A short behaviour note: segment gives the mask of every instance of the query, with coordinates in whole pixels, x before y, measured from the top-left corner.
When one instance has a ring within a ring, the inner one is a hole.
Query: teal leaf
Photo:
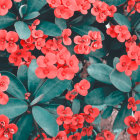
[[[103,112],[101,116],[102,116],[103,119],[106,119],[111,116],[111,115],[113,111],[113,107],[112,106],[108,106]]]
[[[74,114],[78,114],[80,110],[80,101],[78,99],[74,99],[74,101],[72,103],[72,111]]]
[[[140,93],[140,84],[139,84],[135,86],[134,90],[139,93]]]
[[[34,12],[27,14],[24,18],[24,20],[30,20],[35,18],[39,16],[41,14],[38,12]]]
[[[46,110],[38,106],[34,106],[32,110],[33,116],[35,120],[42,129],[49,135],[53,137],[55,137],[57,135],[58,131],[58,126],[56,122],[56,120],[53,115]]]
[[[65,19],[60,18],[56,18],[55,16],[55,24],[62,30],[66,29],[67,28],[67,24]]]
[[[18,121],[17,123],[18,129],[17,133],[14,135],[13,134],[13,139],[16,140],[27,140],[28,139],[30,134],[32,131],[33,127],[32,126],[33,122],[33,118],[31,114],[26,114],[28,115],[23,115]]]
[[[40,79],[36,76],[35,71],[38,66],[36,62],[36,59],[33,59],[28,69],[28,88],[29,92],[34,93],[37,87],[41,81],[41,79]]]
[[[47,3],[46,0],[28,0],[27,2],[28,10],[27,8],[27,13],[31,13],[32,12],[41,10]]]
[[[5,105],[0,105],[0,114],[4,114],[5,115],[9,118],[11,119],[16,117],[22,114],[27,111],[28,107],[27,103],[25,101],[13,98],[9,98],[9,100],[7,104]]]
[[[128,0],[101,0],[103,1],[110,5],[113,5],[118,6],[123,4]]]
[[[22,17],[26,14],[27,10],[27,5],[25,4],[26,5],[21,5],[19,9],[19,13],[21,18],[24,18]]]
[[[13,96],[20,99],[24,99],[25,97],[25,93],[27,93],[27,92],[24,86],[21,81],[18,80],[16,76],[9,72],[3,71],[0,72],[2,75],[8,76],[10,80],[10,83],[8,87],[7,92]]]
[[[38,30],[42,30],[43,31],[45,35],[54,36],[61,36],[62,31],[61,30],[56,24],[46,21],[41,21],[41,22],[37,27]]]
[[[29,38],[31,34],[31,32],[27,24],[21,21],[18,21],[14,24],[15,28],[15,29],[18,34],[20,39],[24,39],[24,40]]]
[[[47,102],[56,97],[60,95],[67,89],[70,84],[71,81],[67,80],[63,80],[63,81],[56,78],[54,79],[49,79],[44,82],[44,83],[35,94],[36,94],[36,98],[42,94],[44,94],[44,96],[41,100],[40,102],[42,103],[43,102]]]
[[[99,64],[93,64],[89,66],[87,70],[90,76],[99,81],[103,82],[104,83],[111,84],[110,80],[109,75],[112,71],[113,69],[109,66],[105,64],[97,63]]]
[[[9,12],[8,14],[4,16],[0,16],[0,29],[2,29],[10,26],[13,25],[16,20],[16,16],[12,13]]]
[[[132,81],[131,83],[130,77],[126,76],[125,73],[118,72],[117,70],[113,70],[110,75],[110,79],[113,85],[118,89],[123,92],[129,92],[130,91],[132,86]]]

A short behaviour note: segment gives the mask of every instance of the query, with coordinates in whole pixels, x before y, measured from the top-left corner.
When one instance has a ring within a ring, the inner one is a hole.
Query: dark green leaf
[[[129,92],[131,90],[132,84],[130,78],[131,77],[126,76],[125,73],[118,72],[117,70],[113,70],[110,75],[110,79],[113,85],[118,89],[123,92]]]
[[[28,39],[30,37],[31,33],[31,32],[27,24],[21,21],[17,21],[14,25],[15,27],[15,29],[18,34],[20,39]]]
[[[77,99],[75,99],[72,104],[72,111],[74,114],[78,114],[80,110],[80,101]]]
[[[17,73],[17,77],[25,86],[26,87],[27,87],[28,75],[28,69],[26,65],[21,65],[18,69]]]
[[[18,130],[16,134],[14,136],[13,134],[13,139],[16,140],[28,140],[28,139],[33,127],[32,126],[33,122],[33,118],[31,114],[28,114],[23,116],[22,115],[21,119],[19,119],[18,123],[17,121]]]
[[[34,19],[35,18],[39,16],[41,14],[38,12],[33,12],[28,14],[23,18],[26,20]]]
[[[110,80],[109,75],[112,71],[113,69],[109,66],[105,64],[97,63],[99,64],[93,64],[89,66],[87,70],[90,76],[99,81],[103,82],[104,83],[111,84]]]
[[[58,131],[58,126],[56,122],[56,120],[52,114],[51,114],[46,110],[38,106],[34,106],[32,110],[33,116],[35,120],[42,129],[49,135],[53,137],[55,137],[57,135]]]
[[[42,79],[40,79],[36,76],[35,71],[38,66],[36,62],[36,59],[33,59],[28,69],[28,88],[29,92],[34,93],[41,80]]]
[[[21,81],[18,80],[16,76],[9,72],[3,71],[1,72],[0,72],[3,76],[4,75],[8,76],[10,80],[10,84],[9,84],[7,92],[13,96],[20,99],[24,99],[25,97],[25,93],[27,93],[27,92],[24,86],[21,82]]]
[[[27,3],[28,6],[27,13],[32,13],[30,12],[38,11],[47,4],[46,0],[28,0]]]
[[[44,82],[44,83],[41,87],[36,93],[36,97],[41,96],[39,95],[44,94],[44,96],[40,102],[45,102],[49,101],[54,98],[60,95],[65,91],[63,90],[66,90],[70,84],[71,81],[67,80],[63,80],[63,81],[56,78],[54,79],[49,79],[45,81],[47,82]]]
[[[104,37],[104,35],[98,28],[90,26],[84,25],[86,26],[81,25],[83,26],[73,26],[71,27],[73,31],[77,33],[82,36],[85,35],[87,35],[89,31],[100,31],[102,38],[102,40],[106,39]]]
[[[128,110],[127,107],[127,100],[122,106],[120,111],[118,113],[115,119],[113,126],[113,130],[116,131],[119,129],[122,130],[125,128],[127,128],[127,127],[124,122],[124,119],[128,116],[132,115],[132,110]]]
[[[107,94],[110,93],[110,90],[113,90],[109,87],[105,87],[103,88],[97,88],[93,90],[89,93],[88,94],[85,98],[85,102],[86,104],[97,105],[103,105],[104,104],[104,100]]]
[[[12,13],[9,12],[8,14],[4,16],[0,16],[0,29],[2,29],[10,26],[13,25],[16,20],[16,16]]]
[[[5,115],[9,118],[11,119],[16,117],[24,113],[28,108],[28,106],[26,102],[18,99],[13,98],[9,98],[9,100],[7,104],[5,105],[0,105],[0,114],[4,114]]]
[[[140,65],[136,71],[133,71],[132,76],[132,80],[135,86],[135,82],[140,82]]]
[[[40,101],[41,101],[44,96],[44,94],[43,94],[39,96],[33,100],[30,104],[31,106],[36,104]]]
[[[56,18],[55,16],[55,24],[62,30],[63,30],[67,28],[66,20],[61,18]]]
[[[91,51],[89,55],[86,56],[93,56],[99,58],[104,57],[102,56],[106,56],[106,54],[103,48],[101,49],[94,51],[96,52]]]
[[[135,91],[140,93],[140,84],[136,85],[136,87],[134,89]]]
[[[115,57],[113,61],[113,67],[116,68],[116,64],[120,62],[119,58],[117,57]]]
[[[135,97],[135,100],[140,100],[140,93],[136,93],[134,97]],[[137,111],[139,111],[140,109],[140,104],[137,104]]]
[[[103,1],[110,5],[114,5],[117,6],[121,5],[127,1],[128,0],[101,0]]]
[[[115,21],[119,24],[122,25],[126,25],[128,28],[130,32],[131,30],[131,24],[127,17],[126,17],[123,15],[119,13],[115,13],[114,16]]]
[[[123,101],[125,100],[126,95],[127,94],[119,91],[115,91],[113,92],[108,96],[106,97],[104,102],[105,102],[106,105],[114,106],[119,104]]]
[[[103,114],[101,115],[103,119],[106,119],[111,116],[111,115],[113,111],[113,107],[112,106],[108,106],[103,112]]]
[[[61,36],[62,31],[61,30],[56,24],[46,21],[41,21],[41,22],[37,27],[38,30],[42,30],[43,31],[45,35],[54,36]]]

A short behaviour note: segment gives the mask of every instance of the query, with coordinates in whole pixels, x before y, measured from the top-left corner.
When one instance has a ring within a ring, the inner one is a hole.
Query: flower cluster
[[[127,6],[127,10],[128,14],[130,11],[132,15],[133,14],[137,11],[139,14],[140,12],[140,5],[139,0],[129,0],[127,4],[128,4]]]
[[[37,59],[37,63],[39,67],[36,70],[36,75],[40,78],[46,78],[46,77],[51,79],[56,77],[57,76],[60,80],[64,80],[65,79],[69,80],[73,79],[74,75],[79,71],[79,65],[78,67],[79,61],[75,55],[71,55],[67,48],[66,47],[62,45],[61,40],[57,40],[54,38],[55,39],[51,39],[47,40],[46,44],[41,50],[44,55],[45,53],[45,56],[39,56]]]
[[[98,108],[94,108],[90,105],[86,105],[84,108],[84,113],[77,114],[73,114],[73,113],[70,107],[66,107],[66,108],[62,105],[60,105],[57,109],[57,113],[59,116],[57,119],[57,121],[58,125],[62,125],[62,123],[65,130],[66,134],[69,134],[71,132],[76,132],[77,129],[82,129],[81,132],[82,133],[76,133],[73,135],[69,136],[68,140],[73,140],[72,136],[73,137],[77,137],[77,139],[75,140],[80,140],[82,136],[86,136],[84,135],[91,136],[92,134],[93,126],[91,125],[94,121],[97,116],[99,115],[99,111]],[[89,124],[89,126],[86,125]],[[85,124],[85,128],[84,126]]]
[[[126,117],[124,121],[125,123],[128,127],[127,131],[131,136],[130,135],[130,140],[139,140],[140,136],[140,111],[136,111],[134,115],[135,116],[130,116]]]
[[[72,91],[68,91],[66,95],[65,96],[67,100],[73,101],[76,97],[78,94],[78,93],[83,96],[86,96],[88,94],[88,90],[90,87],[90,82],[85,79],[81,80],[78,84],[77,82],[74,86],[74,89]]]
[[[104,130],[100,133],[98,133],[95,140],[115,140],[115,135],[111,133],[111,132],[107,130]]]
[[[95,1],[93,4],[93,8],[91,10],[91,14],[95,16],[96,16],[96,18],[97,22],[101,23],[105,21],[107,18],[108,17],[113,17],[115,12],[117,11],[117,8],[113,5],[109,6],[107,3],[100,1]]]
[[[97,49],[101,49],[102,47],[102,42],[101,33],[98,31],[90,31],[89,30],[88,35],[83,35],[82,37],[80,36],[75,36],[74,39],[74,43],[77,44],[74,48],[75,53],[80,54],[89,54],[92,50],[94,53]]]
[[[13,123],[9,124],[9,118],[8,117],[4,115],[0,115],[0,139],[2,140],[6,140],[13,139],[13,134],[14,134],[18,131],[18,127],[14,124]]]
[[[106,31],[108,35],[109,35],[113,38],[117,38],[119,42],[125,42],[126,49],[127,55],[123,55],[120,57],[120,61],[116,66],[117,70],[120,72],[126,72],[124,73],[129,76],[133,73],[131,72],[134,71],[138,69],[138,65],[140,65],[140,45],[139,47],[136,43],[137,37],[136,35],[131,36],[130,32],[128,30],[127,26],[123,25],[122,26],[120,25],[115,25],[117,26],[112,25],[111,27],[106,30],[108,31]]]
[[[128,104],[127,108],[130,109],[132,108],[132,111],[136,111],[137,110],[137,106],[135,105],[140,104],[140,100],[135,101],[135,98],[134,97],[130,97],[128,100]]]
[[[10,84],[10,79],[6,76],[2,76],[0,73],[0,104],[4,105],[7,104],[8,100],[9,102],[9,96],[8,98],[7,94],[4,93],[4,90],[5,92],[8,88],[9,82]]]

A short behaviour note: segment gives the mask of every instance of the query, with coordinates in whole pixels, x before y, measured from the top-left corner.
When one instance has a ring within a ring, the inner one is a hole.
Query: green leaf
[[[17,99],[13,98],[9,98],[9,100],[7,104],[5,105],[0,105],[0,114],[4,114],[5,115],[9,118],[11,119],[16,117],[22,114],[27,111],[28,107],[27,103],[24,101]]]
[[[27,93],[27,92],[24,86],[21,82],[21,81],[18,80],[16,76],[9,72],[3,71],[0,72],[2,75],[8,76],[10,80],[10,83],[8,87],[7,92],[13,96],[20,99],[24,99],[25,97],[25,93]]]
[[[128,128],[127,127],[124,122],[124,120],[126,117],[131,115],[132,114],[132,110],[128,110],[127,107],[127,100],[122,106],[120,111],[118,113],[115,119],[113,126],[113,130],[116,131],[118,129],[123,130],[124,128]]]
[[[43,102],[47,102],[56,97],[60,95],[67,89],[70,84],[71,81],[67,80],[63,80],[63,81],[56,78],[54,79],[50,79],[46,80],[39,90],[35,93],[37,98],[39,96],[42,94],[44,94],[44,96],[40,102],[42,103]]]
[[[34,12],[27,14],[24,18],[24,20],[30,20],[35,18],[39,16],[41,14],[38,12]]]
[[[15,29],[18,34],[20,39],[24,39],[24,40],[29,38],[31,34],[31,32],[27,24],[21,21],[18,21],[14,24],[15,28]]]
[[[41,94],[41,95],[34,99],[30,104],[32,106],[36,104],[40,101],[41,101],[44,96],[44,94]]]
[[[27,3],[28,6],[27,13],[31,13],[32,12],[41,10],[41,8],[45,6],[47,4],[46,0],[28,0]]]
[[[0,16],[0,29],[2,29],[10,26],[13,25],[16,20],[16,16],[12,13],[9,12],[8,14],[4,16]]]
[[[131,24],[127,17],[126,17],[123,15],[119,13],[115,13],[114,16],[115,21],[119,24],[122,25],[126,25],[128,28],[130,32],[131,30]]]
[[[108,106],[103,112],[103,114],[101,115],[103,119],[106,119],[111,116],[111,115],[113,111],[113,107],[112,106]]]
[[[38,30],[42,30],[43,31],[45,35],[54,36],[61,36],[62,31],[61,30],[56,24],[46,21],[41,21],[41,22],[37,27]]]
[[[106,54],[103,48],[101,49],[94,51],[96,52],[91,51],[89,55],[86,56],[93,56],[99,58],[106,56]]]
[[[34,93],[37,87],[41,81],[41,79],[40,79],[36,76],[35,71],[38,66],[36,62],[36,59],[33,59],[28,69],[28,88],[29,92]]]
[[[112,71],[113,69],[109,66],[105,64],[97,63],[99,64],[93,64],[89,66],[87,70],[90,76],[99,81],[103,82],[104,83],[111,84],[110,80],[109,75]]]
[[[13,134],[13,139],[16,140],[27,140],[28,139],[31,132],[33,128],[32,126],[33,122],[33,118],[31,114],[26,114],[28,115],[23,115],[19,120],[17,123],[18,129],[17,133],[14,135]]]
[[[133,71],[132,76],[132,80],[135,86],[135,82],[140,82],[140,65],[136,71]]]
[[[127,94],[119,91],[115,91],[113,92],[108,96],[106,97],[104,102],[105,102],[106,105],[114,106],[119,104],[125,100],[126,95],[124,94]]]
[[[75,99],[72,104],[72,111],[74,114],[78,114],[80,110],[80,101],[77,99]]]
[[[57,135],[58,131],[58,126],[56,122],[56,120],[52,114],[51,114],[46,110],[38,106],[34,106],[32,110],[33,116],[35,120],[42,129],[49,135],[53,137],[55,137]]]
[[[113,5],[118,6],[123,4],[128,0],[101,0],[103,1],[110,5]]]
[[[28,69],[26,65],[21,65],[18,69],[17,73],[17,77],[25,86],[26,87],[27,87],[28,73]]]
[[[104,104],[104,100],[107,94],[113,91],[112,90],[110,87],[105,87],[103,88],[97,88],[88,93],[88,94],[85,98],[85,102],[86,104],[95,105],[103,105]]]
[[[61,18],[56,18],[55,16],[55,24],[62,30],[63,30],[67,28],[66,20]]]
[[[134,97],[135,97],[135,100],[140,100],[140,93],[136,93]],[[137,111],[139,111],[140,109],[140,104],[137,104]]]
[[[85,35],[87,35],[89,31],[100,31],[102,38],[102,40],[106,39],[104,37],[104,35],[98,28],[90,26],[84,25],[81,26],[73,26],[71,27],[73,31],[77,33],[82,36]]]
[[[117,70],[113,70],[110,75],[110,79],[113,85],[118,89],[123,92],[129,92],[131,90],[132,84],[130,78],[131,77],[126,76],[125,73],[118,72]]]
[[[137,92],[140,93],[140,84],[136,85],[137,86],[133,89]]]
[[[26,5],[21,5],[19,9],[19,13],[21,18],[24,18],[22,17],[26,14],[27,10],[27,5],[25,4]]]
[[[119,58],[117,57],[115,57],[113,61],[113,67],[116,68],[116,64],[120,62]]]

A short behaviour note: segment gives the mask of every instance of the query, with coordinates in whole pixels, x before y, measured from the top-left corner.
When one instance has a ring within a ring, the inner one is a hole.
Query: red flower
[[[54,140],[67,140],[67,136],[65,132],[66,131],[60,131],[55,138],[51,139]]]
[[[107,130],[105,130],[103,131],[105,139],[108,140],[115,140],[115,135],[113,134],[109,131]]]
[[[3,16],[7,14],[9,9],[11,9],[12,5],[12,1],[10,0],[1,0],[0,3],[0,16]]]
[[[9,118],[8,117],[4,115],[0,115],[0,132],[1,130],[1,129],[9,124]]]
[[[78,93],[83,96],[86,96],[88,94],[88,90],[90,87],[90,82],[89,82],[85,79],[84,79],[80,81],[80,83],[75,84],[74,88],[75,88]]]
[[[16,2],[21,2],[23,0],[13,0]]]
[[[45,39],[41,38],[39,38],[35,41],[35,45],[38,50],[42,50],[40,49],[45,46]]]
[[[68,91],[66,95],[65,96],[67,100],[73,101],[78,94],[76,90],[74,88],[72,91]]]
[[[71,38],[68,37],[71,36],[72,32],[71,29],[64,29],[62,33],[62,36],[64,45],[71,45],[72,41]]]
[[[83,115],[84,118],[87,123],[94,123],[92,122],[96,119],[90,115],[83,113],[80,114]]]
[[[130,39],[125,42],[125,46],[128,48],[133,47],[131,46],[136,46],[136,43],[137,37],[138,36],[134,35],[130,37]]]
[[[0,73],[0,91],[6,91],[8,88],[9,82],[10,84],[10,79],[6,76],[2,76]]]
[[[6,39],[8,41],[6,49],[7,49],[7,52],[11,53],[15,52],[18,48],[17,44],[16,46],[16,42],[17,42],[19,38],[17,33],[13,31],[9,31],[7,34]]]
[[[4,51],[5,50],[7,45],[6,41],[7,31],[5,30],[0,30],[0,51]]]
[[[115,27],[115,25],[111,25],[111,27],[106,30],[106,33],[112,37],[112,38],[116,38],[118,34],[119,33],[116,33],[114,29]]]
[[[101,35],[102,34],[98,31],[89,31],[88,34],[91,40],[96,41],[94,40],[98,41],[96,40],[101,41],[102,40]]]
[[[91,49],[94,53],[97,49],[101,49],[102,47],[102,42],[100,41],[96,41],[92,43],[91,45]]]
[[[46,0],[50,6],[50,7],[55,8],[53,7],[57,7],[61,5],[61,1],[59,0]]]
[[[137,122],[140,127],[140,111],[136,111],[134,115]]]
[[[59,116],[56,120],[56,121],[58,125],[62,125],[64,121],[64,124],[70,124],[72,120],[72,117],[70,116]]]
[[[84,123],[84,117],[81,115],[75,115],[72,119],[72,125],[84,124],[82,123]]]
[[[130,134],[137,134],[139,132],[140,128],[140,126],[136,123],[136,119],[134,117],[130,116],[129,116],[127,117],[126,117],[124,121],[127,126],[129,126],[128,131]]]
[[[44,34],[42,30],[33,30],[32,33],[32,37],[36,38],[40,38],[43,37]]]
[[[74,11],[77,10],[77,5],[75,0],[62,0],[62,4],[66,7]]]
[[[86,105],[84,108],[84,113],[86,114],[90,114],[93,118],[94,116],[94,118],[98,116],[100,112],[98,108],[92,108],[92,106],[90,105]]]
[[[68,140],[81,140],[81,134],[77,132],[78,133],[76,133],[73,135],[69,136]]]
[[[4,105],[7,104],[8,100],[9,102],[9,97],[4,93],[0,91],[0,104]]]
[[[90,136],[92,135],[93,127],[94,126],[90,126],[88,127],[82,128],[81,136],[87,136],[85,135]]]
[[[128,49],[130,50],[127,52],[129,58],[133,59],[137,59],[138,55],[138,54],[140,51],[140,47],[138,46],[132,46]]]
[[[130,109],[132,108],[132,111],[136,111],[137,109],[137,108],[136,104],[140,104],[140,100],[135,101],[135,98],[131,97],[128,99],[128,104],[127,108]]]
[[[90,43],[91,41],[89,36],[87,35],[83,35],[85,36],[80,37],[82,36],[75,36],[74,41],[75,44],[77,44],[88,45],[86,46],[90,45]]]
[[[45,77],[52,79],[56,77],[57,75],[57,70],[56,66],[52,65],[51,66],[43,68],[44,67],[38,67],[35,72],[38,77],[42,79],[43,78],[47,78]]]
[[[66,108],[62,105],[60,105],[57,109],[57,114],[61,116],[72,116],[73,114],[73,112],[72,112],[70,107],[66,107]]]

